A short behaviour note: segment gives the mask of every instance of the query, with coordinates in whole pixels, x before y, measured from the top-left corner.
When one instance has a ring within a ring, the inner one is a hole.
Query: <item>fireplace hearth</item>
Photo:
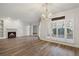
[[[16,32],[8,32],[8,38],[16,38]]]

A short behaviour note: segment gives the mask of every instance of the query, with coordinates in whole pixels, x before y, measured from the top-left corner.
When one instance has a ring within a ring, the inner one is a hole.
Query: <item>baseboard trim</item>
[[[53,41],[43,39],[39,39],[47,42],[50,42],[56,44],[62,45],[70,47],[77,48],[79,49],[79,46],[78,46],[74,44],[66,44],[63,42],[64,43],[57,42],[53,40]]]

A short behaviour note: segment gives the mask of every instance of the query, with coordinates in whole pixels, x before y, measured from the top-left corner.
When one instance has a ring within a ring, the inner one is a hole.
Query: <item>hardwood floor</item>
[[[44,41],[40,40],[36,37],[22,37],[20,38],[10,39],[6,39],[0,40],[0,56],[76,56],[74,55],[78,56],[79,54],[79,49],[77,48],[70,47],[62,45],[57,44]]]

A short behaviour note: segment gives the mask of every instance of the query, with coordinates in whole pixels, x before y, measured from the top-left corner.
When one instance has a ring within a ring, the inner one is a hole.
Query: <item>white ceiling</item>
[[[0,17],[11,17],[15,19],[19,19],[22,20],[26,25],[26,23],[30,24],[34,24],[39,22],[41,14],[43,8],[42,7],[43,4],[41,3],[0,3]],[[49,11],[52,11],[50,12],[55,13],[69,9],[75,8],[79,7],[79,4],[75,3],[49,3],[48,6]]]
[[[63,11],[70,9],[78,8],[79,7],[79,3],[50,3],[52,4],[48,4],[48,6],[49,10],[53,13],[55,13]]]
[[[40,18],[41,14],[40,10],[41,4],[38,4],[34,3],[36,4],[32,3],[16,3],[18,4],[14,3],[6,3],[4,4],[0,4],[0,17],[10,17],[14,19],[18,19],[22,20],[25,24],[33,24],[38,23]]]

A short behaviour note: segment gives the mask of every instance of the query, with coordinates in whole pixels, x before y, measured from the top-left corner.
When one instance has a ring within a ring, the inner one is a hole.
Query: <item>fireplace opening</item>
[[[8,38],[16,38],[16,32],[8,32]]]

